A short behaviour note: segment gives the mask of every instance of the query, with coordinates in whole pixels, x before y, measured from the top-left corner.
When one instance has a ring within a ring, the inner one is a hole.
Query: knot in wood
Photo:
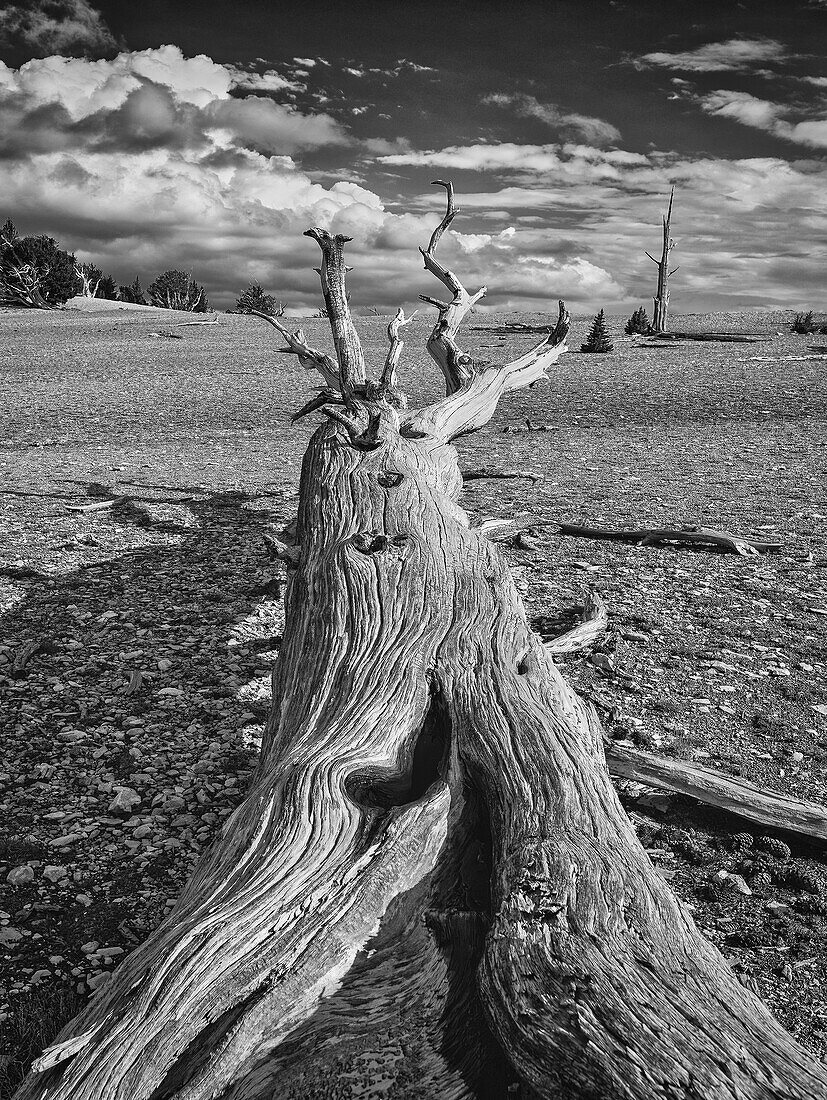
[[[376,531],[370,532],[359,532],[352,538],[352,543],[357,550],[366,555],[383,552],[394,547],[402,547],[408,540],[408,535],[403,533],[392,536]]]
[[[403,476],[399,471],[384,470],[379,473],[377,480],[383,488],[393,488],[398,486],[403,480]]]

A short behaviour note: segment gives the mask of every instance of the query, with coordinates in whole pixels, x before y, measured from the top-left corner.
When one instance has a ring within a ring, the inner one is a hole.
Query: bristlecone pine
[[[531,629],[506,564],[458,504],[462,483],[452,440],[489,422],[503,393],[540,381],[565,349],[566,312],[548,339],[510,363],[475,370],[455,342],[459,325],[475,299],[436,257],[438,241],[456,213],[448,184],[448,211],[423,252],[425,265],[450,291],[427,345],[445,376],[447,397],[411,412],[396,379],[404,314],[389,325],[390,350],[378,381],[370,381],[345,296],[344,237],[308,230],[321,249],[321,280],[337,355],[332,359],[270,317],[301,362],[320,371],[327,387],[310,405],[327,415],[303,458],[298,524],[279,549],[290,572],[283,646],[274,675],[274,700],[254,784],[160,928],[126,960],[38,1061],[18,1100],[231,1100],[356,1097],[396,1100],[511,1096],[615,1100],[825,1100],[827,1074],[738,980],[648,860],[612,789],[595,714],[568,686]]]
[[[585,343],[581,345],[582,352],[605,353],[613,351],[613,344],[609,338],[605,323],[604,314],[602,308],[595,317],[589,334]]]

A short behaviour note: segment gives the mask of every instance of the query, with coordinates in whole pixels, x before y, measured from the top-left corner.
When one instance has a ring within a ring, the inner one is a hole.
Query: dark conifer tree
[[[605,323],[604,315],[604,311],[601,309],[594,319],[592,327],[586,342],[580,346],[583,352],[605,353],[613,350],[613,344],[609,338]]]

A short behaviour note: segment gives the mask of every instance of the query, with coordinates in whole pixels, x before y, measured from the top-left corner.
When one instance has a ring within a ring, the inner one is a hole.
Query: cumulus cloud
[[[483,97],[482,104],[513,108],[518,116],[536,118],[547,125],[564,138],[578,139],[593,145],[605,145],[617,142],[621,139],[620,131],[605,120],[590,116],[564,112],[557,104],[540,102],[533,96],[520,93],[511,94],[495,93]]]
[[[162,147],[206,151],[214,145],[234,145],[274,154],[289,155],[303,149],[346,144],[351,140],[340,124],[326,114],[305,115],[292,108],[258,96],[239,97],[229,95],[236,82],[235,71],[216,64],[203,55],[185,59],[177,47],[168,46],[120,55],[110,62],[54,57],[30,61],[15,72],[0,63],[0,106],[5,122],[0,138],[0,156],[24,155],[27,150],[44,152],[73,148],[87,152]]]
[[[761,64],[784,62],[789,56],[786,49],[780,42],[767,38],[733,38],[725,41],[708,43],[693,50],[678,52],[651,52],[633,60],[637,68],[659,67],[680,71],[698,72],[733,71],[749,71]]]
[[[105,54],[117,49],[117,43],[99,13],[85,0],[30,0],[24,5],[11,5],[0,10],[0,44],[5,46],[19,44],[39,56],[50,54],[88,55]]]
[[[806,255],[793,275],[768,261],[787,246],[791,219],[807,243],[827,232],[822,200],[827,169],[820,161],[698,159],[654,151],[644,154],[577,141],[531,145],[480,142],[417,152],[400,139],[359,141],[325,113],[301,113],[266,96],[245,95],[237,69],[163,47],[99,61],[53,57],[29,62],[18,71],[0,65],[0,110],[3,116],[0,191],[5,201],[0,218],[11,215],[23,231],[47,232],[126,283],[138,272],[145,280],[167,267],[190,269],[218,307],[230,306],[242,286],[254,279],[297,309],[319,305],[316,246],[300,234],[312,224],[355,238],[348,247],[353,303],[390,308],[433,290],[417,256],[444,210],[444,195],[433,192],[401,201],[406,185],[394,176],[432,167],[454,172],[463,216],[442,239],[440,251],[470,285],[488,284],[490,292],[483,309],[543,308],[559,296],[590,310],[649,297],[652,267],[642,254],[658,242],[658,218],[672,181],[677,184],[675,226],[682,268],[675,286],[675,308],[690,308],[713,293],[723,306],[741,301],[747,289],[757,300],[793,305],[813,277]],[[387,209],[370,181],[391,178],[396,205]],[[759,106],[754,117],[764,126],[787,119]],[[312,150],[327,150],[314,161]]]
[[[786,141],[815,148],[827,148],[827,118],[823,117],[793,121],[787,117],[791,109],[780,104],[755,97],[746,92],[727,90],[718,90],[705,95],[693,98],[705,112],[715,117],[730,119],[747,126],[762,130]]]

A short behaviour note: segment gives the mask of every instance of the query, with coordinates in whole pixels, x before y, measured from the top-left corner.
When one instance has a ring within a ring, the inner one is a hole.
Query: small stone
[[[81,893],[77,895],[75,900],[80,904],[85,907],[90,907],[92,904],[92,899],[86,894]]]
[[[33,985],[37,985],[46,980],[50,979],[52,976],[51,972],[47,969],[40,969],[35,971],[28,980],[28,984]]]
[[[73,844],[78,840],[83,839],[82,834],[76,833],[69,833],[53,839],[49,843],[50,846],[56,848],[64,848]]]
[[[33,881],[35,874],[33,868],[24,864],[11,869],[6,876],[6,880],[10,885],[19,886]]]
[[[47,865],[43,870],[43,877],[54,883],[60,881],[68,876],[68,871],[65,867],[57,865]]]
[[[96,990],[110,981],[112,977],[111,973],[107,971],[102,971],[97,974],[91,976],[86,979],[86,983],[91,989]]]
[[[141,796],[134,789],[127,787],[116,788],[116,795],[112,800],[108,807],[108,812],[130,812],[134,806],[140,804],[141,800]]]
[[[23,933],[18,930],[8,926],[0,927],[0,946],[4,946],[16,943],[23,938]]]

